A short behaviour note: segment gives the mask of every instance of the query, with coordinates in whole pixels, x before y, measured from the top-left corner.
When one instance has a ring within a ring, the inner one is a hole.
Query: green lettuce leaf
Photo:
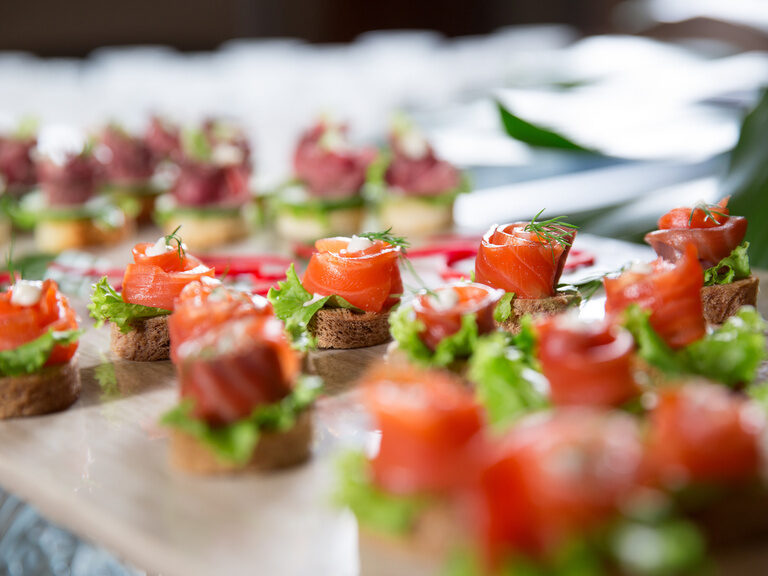
[[[303,349],[314,347],[314,339],[309,332],[308,327],[311,320],[318,311],[324,307],[333,308],[345,308],[356,311],[360,310],[337,294],[317,299],[303,287],[292,263],[286,273],[286,280],[278,282],[278,288],[270,288],[267,297],[274,309],[276,316],[284,322],[286,331],[294,345]]]
[[[50,356],[52,350],[57,344],[66,345],[74,343],[82,333],[78,330],[56,331],[50,330],[43,335],[12,350],[0,351],[0,376],[16,376],[35,373],[42,368]]]
[[[749,242],[744,242],[734,249],[729,256],[723,259],[716,265],[704,271],[704,286],[727,284],[737,280],[749,277],[751,273],[749,258],[748,254]]]
[[[512,345],[512,337],[505,333],[498,332],[481,338],[477,341],[474,352],[469,363],[469,379],[474,383],[477,397],[485,408],[491,424],[498,429],[502,429],[526,414],[549,407],[545,396],[534,387],[534,380],[537,376],[527,363],[524,354]]]
[[[512,292],[507,292],[502,297],[497,304],[494,310],[494,320],[498,323],[506,322],[512,314],[513,309],[512,304],[516,294]]]
[[[161,424],[181,431],[192,436],[210,448],[220,460],[237,464],[245,464],[250,459],[259,440],[262,432],[285,431],[294,426],[298,415],[309,407],[319,394],[321,386],[318,378],[302,377],[292,393],[276,403],[259,406],[246,418],[225,426],[213,426],[193,416],[193,401],[184,401],[162,416]]]
[[[422,340],[420,335],[425,329],[424,324],[415,317],[411,306],[401,306],[390,314],[390,331],[393,338],[398,343],[398,348],[408,355],[409,359],[418,364],[426,366],[436,366],[445,367],[460,359],[465,359],[471,356],[478,340],[478,328],[475,315],[463,316],[460,330],[454,334],[443,339],[433,352]]]
[[[650,364],[671,377],[683,375],[699,375],[730,386],[740,383],[749,383],[755,379],[759,366],[766,357],[765,322],[754,308],[747,306],[741,308],[736,315],[730,318],[721,326],[701,339],[680,350],[672,350],[652,328],[649,321],[650,313],[633,304],[626,310],[624,316],[624,325],[633,335],[638,347],[638,355]]]
[[[171,311],[159,308],[127,303],[122,298],[109,284],[106,276],[96,283],[91,301],[88,306],[91,316],[96,320],[95,327],[100,327],[104,322],[109,321],[117,325],[121,332],[126,333],[132,329],[132,322],[138,319],[149,318],[170,314]]]
[[[360,452],[353,451],[342,454],[337,463],[337,487],[332,499],[338,505],[350,508],[361,524],[375,530],[398,535],[406,534],[412,529],[421,511],[429,504],[425,498],[399,496],[388,494],[375,487],[371,480],[365,455]]]

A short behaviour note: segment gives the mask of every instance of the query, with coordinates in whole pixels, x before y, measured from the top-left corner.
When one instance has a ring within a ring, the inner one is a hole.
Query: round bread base
[[[378,218],[382,229],[391,228],[394,234],[408,236],[425,236],[438,233],[446,232],[453,227],[453,212],[454,202],[446,203],[441,203],[418,197],[395,194],[388,194],[381,202],[379,206]]]
[[[348,309],[338,308],[336,309],[322,309],[317,312],[310,322],[309,331],[317,339],[317,347],[321,349],[352,349],[373,346],[388,342],[391,338],[389,330],[389,312],[381,313],[357,313]]]
[[[727,284],[702,287],[701,293],[704,317],[708,324],[719,325],[738,312],[741,307],[747,305],[756,306],[759,287],[759,280],[755,275]]]
[[[249,231],[242,209],[232,214],[207,214],[203,216],[184,211],[175,212],[169,215],[162,226],[165,233],[170,234],[181,226],[179,234],[183,237],[185,245],[191,250],[206,250],[228,244],[246,237]]]
[[[132,234],[134,227],[134,221],[126,218],[124,223],[121,227],[111,228],[97,226],[92,219],[52,220],[43,220],[37,223],[34,230],[34,235],[37,248],[42,252],[53,253],[90,246],[109,245],[118,243]]]
[[[276,229],[282,238],[295,242],[310,243],[321,238],[336,236],[348,236],[360,232],[365,216],[365,208],[357,207],[329,209],[321,213],[315,214],[295,214],[288,209],[280,209],[275,216]]]
[[[0,377],[0,419],[47,414],[63,410],[69,407],[78,399],[81,388],[81,383],[77,363],[74,359],[65,364],[47,366],[35,374]]]
[[[110,345],[113,352],[118,356],[127,360],[143,362],[166,360],[170,359],[170,337],[168,327],[168,315],[138,320],[132,324],[132,329],[126,333],[121,332],[117,325],[111,323]]]
[[[515,298],[512,302],[512,313],[506,321],[501,323],[495,322],[496,326],[510,333],[515,334],[519,332],[521,318],[527,314],[535,317],[556,315],[566,310],[572,306],[578,305],[581,299],[579,295],[575,294],[559,294],[552,297],[540,299],[529,299]]]
[[[250,461],[245,464],[235,464],[219,459],[213,451],[193,437],[179,430],[172,430],[170,438],[170,462],[175,468],[191,474],[208,475],[224,474],[254,470],[258,471],[279,469],[294,466],[304,462],[310,457],[313,432],[313,409],[309,408],[298,415],[295,425],[284,432],[263,432],[260,437]]]
[[[401,536],[373,531],[364,526],[359,527],[359,552],[361,568],[361,576],[401,576],[407,574],[415,574],[427,576],[442,574],[445,562],[453,549],[461,543],[461,525],[451,513],[450,508],[443,504],[435,504],[421,513],[413,530],[409,533]]]

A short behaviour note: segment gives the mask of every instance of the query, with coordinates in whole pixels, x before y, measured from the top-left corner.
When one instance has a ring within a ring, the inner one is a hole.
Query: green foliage
[[[88,307],[91,315],[96,321],[95,328],[101,326],[104,322],[109,321],[117,325],[121,332],[126,333],[130,331],[135,320],[171,314],[169,310],[141,305],[127,303],[109,284],[106,275],[96,283],[92,297]]]
[[[184,401],[162,416],[161,424],[177,429],[193,437],[210,448],[220,460],[237,464],[246,464],[251,457],[263,432],[279,432],[288,430],[294,426],[299,414],[311,406],[322,388],[317,378],[302,377],[291,394],[276,403],[257,406],[249,416],[225,426],[213,426],[193,416],[193,401]]]
[[[749,242],[744,242],[734,249],[729,256],[723,259],[716,265],[704,271],[704,285],[706,286],[727,284],[737,280],[749,277],[751,272],[748,250],[749,246]]]
[[[566,150],[596,154],[595,151],[582,146],[563,136],[549,129],[528,122],[517,116],[507,109],[502,103],[497,101],[497,106],[504,129],[509,136],[533,147]]]
[[[77,341],[81,333],[79,330],[57,331],[50,330],[41,336],[14,349],[0,351],[0,376],[18,376],[38,372],[48,360],[53,349],[57,345],[67,345]]]

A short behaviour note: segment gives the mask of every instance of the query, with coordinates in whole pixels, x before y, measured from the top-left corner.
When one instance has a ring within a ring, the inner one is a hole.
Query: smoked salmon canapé
[[[453,207],[457,196],[470,190],[469,180],[460,170],[447,161],[439,158],[421,131],[406,116],[400,115],[392,121],[388,149],[380,154],[368,172],[365,193],[375,206],[381,228],[391,228],[395,233],[413,237],[445,232],[451,229],[453,222]]]
[[[372,455],[352,450],[339,460],[336,500],[339,505],[349,507],[356,516],[360,527],[361,562],[365,573],[366,560],[365,549],[382,538],[404,550],[414,550],[428,556],[442,558],[458,543],[455,537],[460,531],[454,512],[454,498],[471,480],[474,444],[482,441],[483,413],[469,389],[454,375],[447,371],[422,369],[411,365],[381,364],[371,369],[363,376],[360,385],[363,402],[372,419],[373,427],[380,431],[380,443]]]
[[[273,202],[277,230],[283,238],[298,242],[309,243],[328,236],[357,234],[361,229],[365,215],[365,201],[362,194],[368,168],[378,155],[377,149],[368,147],[355,147],[348,141],[348,125],[324,118],[301,135],[293,157],[293,178],[274,193]]]
[[[134,229],[134,211],[125,206],[118,205],[113,199],[97,194],[102,180],[102,175],[89,138],[78,130],[60,126],[50,126],[40,131],[36,152],[36,172],[38,188],[24,195],[12,210],[13,220],[18,227],[33,229],[37,248],[45,253],[57,253],[67,250],[117,243],[127,237]]]
[[[756,378],[760,364],[766,357],[765,321],[752,306],[743,306],[719,327],[708,332],[703,314],[700,293],[703,277],[695,246],[689,243],[683,257],[672,264],[660,258],[649,264],[635,264],[617,277],[604,279],[606,295],[606,316],[610,321],[622,324],[633,334],[636,344],[636,354],[642,368],[651,368],[649,374],[653,380],[661,377],[673,379],[682,375],[699,375],[731,386],[748,384]]]
[[[405,241],[386,232],[322,239],[315,243],[316,251],[311,257],[301,281],[292,264],[286,274],[286,279],[270,290],[267,297],[274,307],[275,313],[285,324],[286,330],[296,346],[340,349],[365,347],[385,343],[390,339],[388,321],[391,308],[401,300],[403,288],[398,261],[407,245]]]
[[[80,394],[80,378],[75,358],[80,332],[75,312],[54,281],[30,281],[17,279],[6,292],[0,293],[0,419],[43,414],[63,410],[75,402]]]
[[[693,244],[697,248],[699,260],[704,270],[704,284],[701,293],[705,317],[708,323],[717,325],[722,323],[744,305],[756,306],[759,280],[751,272],[748,254],[749,243],[744,241],[747,229],[747,218],[730,215],[727,205],[729,198],[725,198],[717,204],[700,203],[693,207],[676,208],[661,217],[658,223],[658,230],[648,233],[644,238],[663,259],[674,262],[683,257],[687,244]]]
[[[185,231],[190,248],[194,250],[205,250],[244,238],[249,233],[248,212],[254,201],[250,188],[252,169],[249,144],[241,130],[236,126],[224,121],[208,121],[199,128],[190,128],[182,130],[180,138],[181,148],[174,159],[178,170],[169,192],[157,199],[154,219],[167,234],[181,226]]]
[[[214,269],[204,265],[198,258],[187,253],[185,245],[177,233],[178,229],[169,235],[161,237],[155,242],[143,242],[135,245],[132,252],[134,261],[126,267],[122,285],[122,293],[118,293],[108,282],[105,276],[95,286],[89,309],[98,327],[105,322],[111,323],[111,349],[117,355],[128,360],[141,361],[167,360],[169,356],[170,342],[167,317],[174,309],[175,301],[186,285],[195,281],[214,282]]]
[[[535,325],[537,357],[549,385],[549,396],[553,405],[560,406],[566,405],[619,406],[639,396],[641,390],[635,380],[633,359],[635,348],[633,337],[626,329],[608,322],[589,322],[580,320],[576,314],[568,313],[541,319]]]
[[[579,302],[579,294],[558,292],[558,283],[577,231],[576,227],[564,221],[563,216],[539,221],[542,211],[529,222],[521,222],[493,226],[482,239],[475,264],[475,281],[514,295],[508,316],[498,322],[501,327],[512,332],[519,330],[519,322],[522,315],[529,314],[534,316],[555,314]]]
[[[309,458],[312,435],[312,407],[319,388],[318,379],[300,377],[300,358],[287,339],[281,322],[267,309],[247,303],[244,297],[220,287],[211,290],[202,283],[196,283],[184,291],[171,322],[173,333],[184,338],[174,346],[174,360],[179,380],[181,403],[163,417],[162,423],[171,428],[171,461],[174,466],[191,473],[204,474],[226,473],[250,469],[268,470],[296,465]],[[199,328],[192,328],[202,313],[194,303],[199,303],[211,316]]]
[[[244,317],[273,315],[271,305],[264,297],[243,292],[224,285],[220,280],[205,277],[185,285],[175,302],[174,313],[168,317],[168,327],[171,344],[170,355],[172,361],[177,362],[178,349],[185,342],[220,324]]]
[[[419,292],[410,303],[402,305],[390,315],[390,330],[394,342],[388,352],[388,358],[395,360],[399,358],[425,366],[444,367],[459,369],[472,354],[479,337],[496,331],[494,317],[503,312],[503,307],[509,305],[511,298],[505,298],[505,292],[482,284],[466,282],[455,282],[432,289]]]
[[[131,203],[135,205],[137,220],[141,223],[151,222],[156,197],[163,191],[162,185],[154,177],[157,164],[157,159],[143,136],[131,134],[125,127],[111,122],[100,131],[94,154],[101,165],[103,176],[102,193],[112,198],[120,205]]]

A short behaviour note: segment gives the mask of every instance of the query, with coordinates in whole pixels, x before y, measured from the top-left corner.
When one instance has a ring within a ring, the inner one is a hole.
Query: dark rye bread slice
[[[367,347],[385,343],[391,339],[389,328],[389,312],[381,313],[362,313],[340,308],[320,309],[311,320],[308,329],[317,342],[317,347],[321,349],[349,349]]]
[[[285,468],[299,464],[307,460],[311,453],[311,445],[313,434],[313,409],[309,408],[298,415],[294,427],[282,432],[265,432],[261,434],[250,461],[242,465],[220,460],[211,449],[193,437],[178,430],[172,430],[170,440],[170,459],[173,467],[188,473],[204,475],[224,474],[250,470],[271,470]]]
[[[580,296],[575,293],[563,293],[549,298],[537,299],[529,299],[515,298],[512,302],[512,313],[506,321],[501,323],[496,322],[497,327],[514,334],[520,331],[520,319],[527,314],[529,314],[534,317],[541,316],[549,316],[558,314],[573,306],[578,305],[581,300]]]
[[[111,349],[118,356],[127,360],[144,362],[166,360],[170,359],[170,339],[168,327],[168,315],[134,321],[129,332],[123,333],[115,324],[111,324]]]
[[[703,287],[701,291],[704,317],[709,324],[717,325],[721,324],[736,313],[742,306],[747,305],[756,306],[759,284],[758,278],[754,276],[749,277],[728,284],[708,286]]]
[[[77,363],[74,359],[65,364],[45,367],[37,373],[18,376],[9,376],[0,378],[0,419],[5,419],[17,417],[40,415],[63,410],[72,405],[79,397],[81,384]]]

